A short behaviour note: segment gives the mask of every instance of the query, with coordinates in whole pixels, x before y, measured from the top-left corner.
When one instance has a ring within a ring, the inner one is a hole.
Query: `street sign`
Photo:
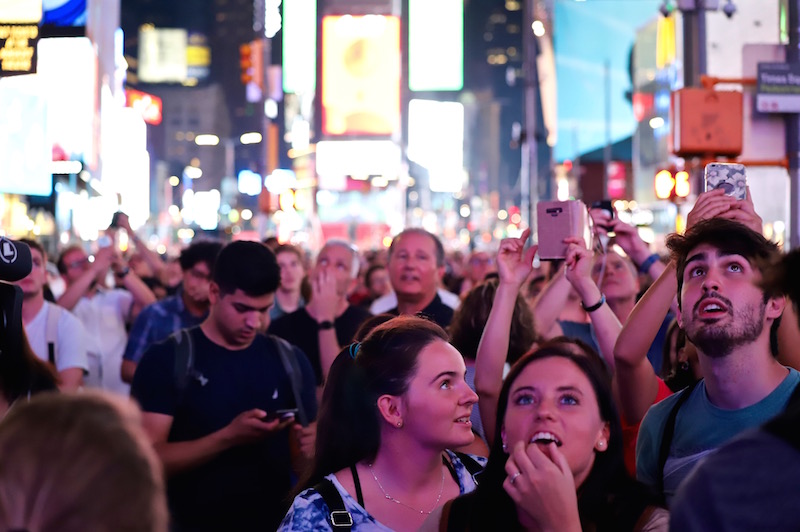
[[[756,107],[759,112],[770,113],[800,113],[800,64],[780,63],[758,63]]]

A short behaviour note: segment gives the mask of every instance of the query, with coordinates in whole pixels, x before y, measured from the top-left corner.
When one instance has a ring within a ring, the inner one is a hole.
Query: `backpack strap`
[[[673,406],[666,420],[660,444],[658,459],[658,467],[656,472],[657,488],[658,492],[663,499],[665,499],[664,490],[664,468],[666,464],[673,439],[677,415],[681,407],[688,399],[694,389],[700,381],[698,380],[683,390]]]
[[[312,488],[318,492],[325,502],[329,510],[328,520],[334,530],[350,531],[353,525],[353,521],[352,516],[346,507],[340,493],[329,479],[324,478]]]
[[[190,332],[186,329],[180,329],[174,333],[170,337],[175,344],[175,355],[174,376],[177,395],[180,399],[188,387],[189,379],[194,369],[194,351]]]
[[[296,357],[293,346],[288,342],[282,338],[270,334],[267,336],[273,343],[280,357],[286,373],[290,380],[291,385],[297,409],[297,420],[304,428],[309,425],[309,420],[302,400],[301,391],[303,387],[303,379],[302,372]]]
[[[58,324],[60,320],[61,312],[64,310],[59,306],[55,304],[47,303],[46,324],[46,328],[45,333],[48,351],[48,361],[53,367],[57,369],[56,364],[56,352],[55,348],[57,343],[58,335]]]

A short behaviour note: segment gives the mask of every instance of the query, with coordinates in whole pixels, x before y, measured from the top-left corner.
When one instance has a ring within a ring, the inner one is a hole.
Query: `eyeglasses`
[[[89,262],[88,258],[86,257],[81,259],[80,259],[67,263],[65,263],[65,267],[69,270],[70,269],[76,269],[80,267],[82,267]]]

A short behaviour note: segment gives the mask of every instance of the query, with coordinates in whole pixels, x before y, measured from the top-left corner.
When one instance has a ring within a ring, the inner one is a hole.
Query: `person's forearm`
[[[154,443],[154,448],[164,467],[165,472],[168,476],[183,471],[195,468],[207,462],[231,446],[230,442],[225,438],[224,429],[222,429],[203,437],[195,440],[179,442],[164,442]]]
[[[129,291],[133,297],[134,303],[143,308],[151,304],[156,302],[156,298],[152,291],[141,279],[141,278],[132,271],[130,271],[123,277],[123,286]]]
[[[588,313],[596,339],[598,343],[599,352],[613,374],[615,370],[614,347],[622,327],[621,323],[609,305],[605,302],[598,308]],[[600,302],[605,297],[591,278],[587,278],[575,283],[574,287],[584,306],[589,307]]]
[[[519,287],[515,284],[501,284],[498,287],[478,348],[476,356],[474,381],[479,400],[479,409],[483,425],[487,427],[493,427],[495,422],[497,402],[503,379],[503,369],[507,358],[511,325]],[[492,430],[486,430],[486,436],[488,440],[494,439]]]
[[[77,392],[83,385],[83,369],[78,367],[63,369],[58,373],[59,379],[58,387],[61,392]]]
[[[134,242],[137,252],[140,253],[153,272],[154,277],[160,280],[165,272],[165,264],[161,259],[160,255],[154,251],[148,248],[146,244],[141,240],[135,232],[129,231],[128,233],[130,240]]]
[[[677,282],[674,263],[670,263],[663,271],[633,308],[620,333],[614,348],[614,357],[617,364],[635,367],[644,359],[666,316],[677,290]]]
[[[545,336],[552,330],[558,319],[560,310],[566,305],[569,296],[570,284],[565,278],[563,266],[544,287],[542,291],[536,298],[534,302],[534,311],[536,332],[538,336]]]
[[[338,344],[335,327],[328,329],[320,329],[318,332],[319,351],[323,382],[326,382],[331,367],[341,348]]]
[[[123,382],[130,384],[133,382],[133,378],[137,367],[137,363],[130,360],[123,360],[121,366],[121,378]]]
[[[73,310],[82,297],[88,292],[98,273],[91,267],[79,277],[75,282],[68,285],[63,293],[57,300],[58,305],[68,310]]]

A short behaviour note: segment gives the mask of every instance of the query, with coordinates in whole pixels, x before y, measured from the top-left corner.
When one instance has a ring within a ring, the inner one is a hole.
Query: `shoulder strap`
[[[658,467],[656,473],[657,486],[658,492],[664,498],[664,470],[669,454],[673,438],[677,415],[681,407],[688,399],[694,389],[700,381],[698,380],[687,387],[680,395],[673,406],[666,420],[660,444],[658,459]]]
[[[48,350],[48,360],[55,368],[56,364],[56,354],[55,349],[58,337],[58,324],[60,320],[60,316],[63,309],[55,304],[47,304],[46,323],[46,329],[45,333]]]
[[[325,502],[329,510],[329,522],[334,530],[350,531],[353,525],[353,521],[352,516],[346,507],[340,493],[329,479],[324,478],[312,488],[318,492]]]
[[[309,426],[309,420],[302,399],[301,391],[303,387],[303,376],[292,345],[285,340],[274,335],[266,335],[272,341],[276,348],[283,364],[285,372],[289,377],[297,409],[297,421],[304,427]]]
[[[358,503],[365,509],[365,505],[359,476],[355,465],[351,465],[350,469],[353,480],[357,498]]]
[[[175,344],[175,357],[174,374],[176,391],[178,398],[182,396],[188,386],[190,376],[194,368],[194,352],[190,332],[186,329],[180,329],[171,335],[171,339]]]

